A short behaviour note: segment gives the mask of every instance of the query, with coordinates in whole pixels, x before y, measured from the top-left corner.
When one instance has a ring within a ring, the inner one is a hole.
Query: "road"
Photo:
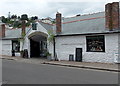
[[[2,73],[3,83],[6,84],[117,84],[118,82],[118,73],[114,72],[101,71],[99,70],[86,69],[63,67],[55,65],[36,64],[21,62],[20,62],[12,60],[2,60]]]

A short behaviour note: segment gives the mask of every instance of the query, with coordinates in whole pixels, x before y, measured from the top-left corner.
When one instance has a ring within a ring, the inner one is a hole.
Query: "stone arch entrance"
[[[28,38],[29,38],[30,42],[30,56],[31,58],[36,57],[42,58],[46,58],[47,46],[47,34],[40,32],[35,32],[31,34],[30,34]]]

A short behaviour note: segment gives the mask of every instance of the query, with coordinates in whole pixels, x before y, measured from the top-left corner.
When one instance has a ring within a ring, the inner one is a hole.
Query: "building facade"
[[[69,60],[70,55],[73,55],[73,59],[76,61],[79,60],[77,61],[92,62],[98,62],[113,63],[118,61],[118,56],[120,55],[118,51],[119,51],[119,47],[118,43],[119,39],[118,39],[120,34],[116,33],[112,34],[98,34],[86,35],[78,36],[80,35],[76,36],[69,36],[57,37],[56,40],[56,49],[57,57],[61,60]],[[79,56],[80,52],[83,55]],[[77,53],[77,49],[79,49],[78,51]],[[78,53],[78,58],[77,56]]]
[[[46,57],[46,53],[49,52],[51,55],[51,59],[56,60],[54,59],[61,60],[69,60],[83,62],[81,61],[88,62],[92,62],[113,63],[119,63],[120,61],[120,21],[119,17],[120,13],[119,3],[117,2],[112,2],[114,3],[110,3],[106,4],[105,8],[105,12],[101,12],[87,15],[82,15],[74,17],[66,18],[62,18],[62,14],[57,12],[56,17],[56,23],[55,25],[51,24],[47,24],[40,21],[35,21],[37,22],[32,25],[32,27],[25,27],[23,23],[23,27],[20,29],[5,29],[5,25],[1,23],[1,38],[0,42],[2,42],[2,54],[12,56],[12,52],[14,49],[15,55],[16,56],[20,56],[20,51],[25,50],[27,50],[28,54],[28,58],[36,57],[40,58],[41,57]],[[23,32],[26,35],[22,36]],[[49,38],[50,39],[52,40],[50,42]]]

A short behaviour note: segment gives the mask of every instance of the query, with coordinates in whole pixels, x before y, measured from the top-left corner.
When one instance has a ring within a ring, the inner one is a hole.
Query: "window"
[[[16,52],[20,52],[20,42],[17,40],[13,40],[12,43],[12,50],[14,50]]]
[[[37,23],[32,23],[32,30],[37,30]]]
[[[104,35],[101,35],[97,36],[88,36],[86,37],[87,43],[87,52],[105,52],[105,46]]]

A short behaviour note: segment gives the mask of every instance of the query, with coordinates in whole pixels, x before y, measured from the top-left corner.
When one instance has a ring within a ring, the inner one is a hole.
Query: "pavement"
[[[16,60],[17,61],[30,63],[35,64],[44,64],[53,65],[64,66],[69,67],[84,68],[89,69],[102,70],[107,71],[120,72],[119,66],[120,64],[112,63],[104,63],[90,62],[82,62],[68,61],[50,61],[46,59],[40,58],[32,58],[26,59],[28,58],[17,57],[5,56],[1,56],[0,55],[1,59]]]

